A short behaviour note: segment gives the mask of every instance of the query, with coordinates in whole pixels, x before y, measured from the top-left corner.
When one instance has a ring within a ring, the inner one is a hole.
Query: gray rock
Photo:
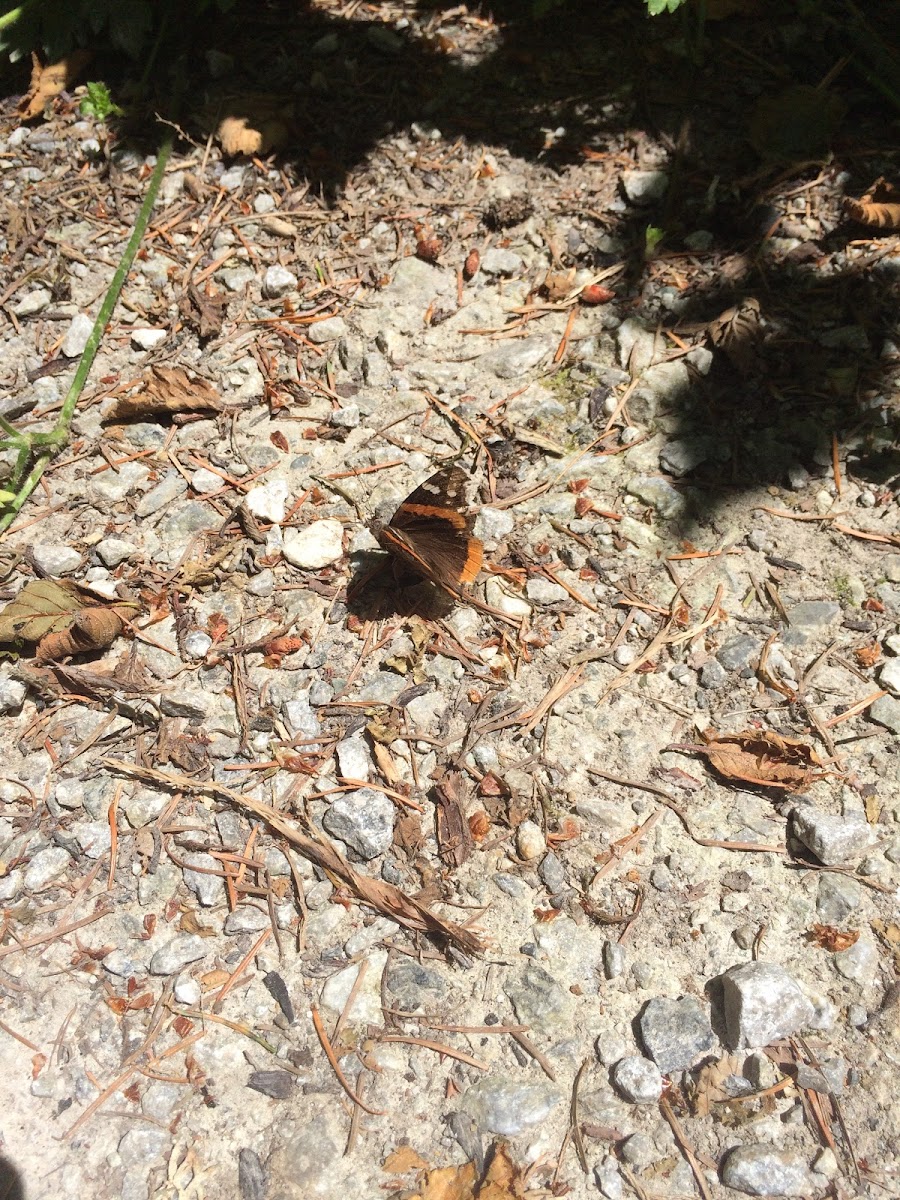
[[[229,935],[258,932],[270,925],[270,919],[268,913],[251,905],[241,905],[226,917],[223,928],[225,933]]]
[[[265,1168],[256,1152],[249,1148],[241,1148],[238,1157],[238,1183],[241,1200],[266,1200],[268,1192],[268,1176]]]
[[[661,1072],[666,1073],[676,1070],[688,1069],[698,1058],[714,1049],[717,1043],[706,1008],[695,997],[687,995],[677,1000],[662,998],[651,1000],[645,1007],[639,1019],[641,1034],[645,1047]]]
[[[113,950],[103,958],[102,963],[104,969],[110,974],[121,977],[133,976],[143,972],[143,966],[119,948]]]
[[[65,335],[61,348],[61,354],[67,358],[75,358],[80,357],[84,350],[93,328],[94,323],[92,319],[85,314],[79,312],[73,319]]]
[[[847,949],[834,954],[831,959],[834,968],[842,977],[856,982],[864,986],[872,982],[878,967],[878,952],[873,942],[865,936],[861,936],[854,944]]]
[[[34,315],[46,308],[52,301],[52,294],[50,290],[45,288],[38,288],[28,294],[14,306],[12,311],[18,316],[25,317]]]
[[[668,187],[669,178],[667,173],[657,170],[633,170],[622,173],[622,184],[625,194],[630,202],[637,205],[650,205],[660,200],[664,195]]]
[[[564,866],[556,854],[550,851],[544,857],[539,867],[538,872],[550,895],[555,895],[563,891],[566,886],[566,874]]]
[[[634,1055],[623,1058],[615,1064],[612,1073],[613,1084],[622,1096],[631,1103],[644,1104],[656,1103],[662,1094],[663,1086],[662,1074],[656,1065],[640,1055]]]
[[[817,913],[822,923],[833,925],[840,925],[858,908],[862,900],[862,887],[856,880],[844,874],[833,872],[821,872],[819,876],[816,903]]]
[[[533,576],[526,582],[526,594],[529,600],[536,604],[547,605],[562,603],[568,599],[568,593],[559,585],[548,579],[538,576]]]
[[[727,1155],[721,1168],[721,1178],[724,1185],[747,1194],[759,1196],[807,1196],[816,1190],[806,1161],[799,1152],[779,1149],[771,1145],[755,1143],[748,1145],[735,1147]]]
[[[716,655],[717,660],[726,670],[737,671],[747,668],[758,659],[760,648],[760,643],[758,639],[750,635],[741,634],[731,638],[720,648]]]
[[[569,1019],[573,1004],[572,997],[549,972],[536,963],[529,963],[519,976],[506,981],[503,988],[514,1008],[520,1022],[542,1032],[557,1031]]]
[[[604,974],[607,979],[618,978],[624,974],[627,958],[625,948],[620,944],[610,940],[605,940],[603,948],[603,956]]]
[[[170,1152],[172,1141],[171,1135],[167,1130],[156,1128],[132,1128],[123,1135],[118,1144],[118,1152],[126,1171],[141,1167],[146,1174],[157,1164],[161,1165]]]
[[[684,496],[666,480],[657,476],[638,476],[628,481],[626,491],[650,506],[661,516],[667,519],[673,519],[685,514],[687,507],[687,502]]]
[[[708,690],[714,690],[723,687],[728,681],[728,676],[726,670],[717,660],[713,659],[704,664],[701,669],[699,678],[700,686]]]
[[[138,554],[139,548],[134,542],[124,539],[112,537],[102,539],[95,547],[97,555],[106,566],[112,569],[132,557]]]
[[[882,696],[872,704],[868,711],[870,719],[896,733],[900,735],[900,700],[890,695]]]
[[[546,1119],[561,1100],[560,1092],[548,1081],[537,1080],[531,1083],[506,1077],[495,1072],[481,1079],[468,1089],[461,1101],[460,1108],[476,1122],[481,1130],[507,1137],[515,1136],[538,1125]]]
[[[269,1180],[268,1196],[275,1200],[309,1200],[313,1197],[338,1194],[329,1185],[329,1181],[334,1182],[332,1174],[333,1164],[340,1161],[342,1144],[327,1115],[320,1111],[304,1117],[303,1122],[291,1122],[285,1143],[275,1146],[267,1162]]]
[[[136,506],[135,513],[138,518],[144,519],[167,507],[185,493],[188,485],[185,479],[176,470],[167,473],[159,483],[142,497]]]
[[[286,480],[278,478],[252,488],[247,494],[244,502],[247,508],[254,516],[274,524],[282,524],[286,515],[289,486]]]
[[[884,663],[879,672],[878,679],[882,687],[890,691],[896,696],[900,696],[900,658],[894,658]]]
[[[82,556],[79,552],[68,546],[60,544],[43,544],[37,543],[32,546],[32,553],[35,564],[42,574],[53,577],[57,577],[70,573],[78,568],[82,561]]]
[[[359,406],[355,404],[346,404],[339,409],[332,412],[330,418],[330,423],[340,428],[353,429],[359,427],[361,420],[361,414]]]
[[[14,713],[20,710],[25,700],[27,689],[24,683],[10,676],[8,668],[0,668],[0,713]]]
[[[525,265],[523,259],[513,251],[498,247],[491,247],[482,256],[480,262],[480,270],[489,275],[510,277],[519,275],[524,271]]]
[[[160,699],[160,711],[167,716],[200,719],[207,715],[214,702],[214,696],[203,688],[195,687],[182,687],[163,693]]]
[[[280,264],[271,266],[265,271],[262,283],[262,294],[268,298],[279,298],[296,289],[298,284],[297,276]]]
[[[619,1149],[622,1159],[629,1165],[640,1171],[651,1165],[656,1160],[658,1152],[653,1141],[646,1133],[636,1132],[624,1140]]]
[[[123,801],[122,807],[128,821],[132,828],[141,828],[157,818],[165,807],[169,800],[169,794],[150,790],[141,790],[131,798]]]
[[[93,821],[79,822],[72,826],[70,831],[84,854],[89,858],[95,860],[103,856],[110,850],[111,842],[111,835],[108,821]]]
[[[189,657],[198,660],[204,660],[213,644],[213,639],[202,630],[194,629],[186,634],[184,640],[184,650]]]
[[[431,1011],[435,1009],[438,1002],[445,998],[447,991],[447,983],[443,975],[434,968],[424,966],[412,959],[401,959],[392,963],[387,973],[385,987],[394,1002],[393,1006],[404,1012]]]
[[[598,1165],[594,1166],[594,1178],[600,1193],[608,1200],[620,1200],[625,1194],[621,1175],[619,1171],[617,1161],[613,1155],[607,1154]]]
[[[68,851],[58,846],[51,846],[37,852],[31,859],[25,872],[24,879],[24,888],[29,891],[39,891],[56,878],[64,873],[71,861],[71,857]]]
[[[398,303],[424,309],[436,296],[449,290],[452,281],[440,269],[413,256],[407,256],[398,263],[392,280],[383,290],[382,295],[389,306]]]
[[[220,875],[222,865],[209,854],[202,852],[194,852],[183,855],[186,868],[183,873],[184,883],[196,896],[202,906],[211,907],[222,901],[224,897],[224,882]]]
[[[622,367],[628,367],[633,373],[638,374],[650,366],[656,354],[662,349],[662,339],[657,347],[657,337],[654,331],[647,328],[637,318],[627,318],[619,327],[616,334],[619,362]]]
[[[533,336],[518,340],[511,339],[501,343],[478,358],[477,363],[479,369],[493,374],[502,379],[519,379],[541,363],[552,350],[552,344],[547,340],[538,336]]]
[[[323,824],[327,831],[350,846],[361,859],[369,860],[386,853],[392,844],[395,810],[393,802],[382,793],[369,788],[363,788],[345,794],[334,801],[323,816]]]
[[[247,177],[249,168],[241,164],[236,164],[222,172],[218,179],[219,186],[228,191],[239,191],[243,185]]]
[[[723,996],[729,1044],[733,1050],[764,1047],[775,1039],[795,1033],[811,1022],[814,1016],[813,1006],[787,971],[776,963],[752,962],[730,970],[722,976]]]
[[[866,821],[858,818],[846,818],[825,813],[811,805],[799,805],[792,811],[792,830],[796,837],[824,864],[830,866],[845,865],[861,858],[873,845],[876,839],[872,830]]]
[[[813,634],[824,632],[841,619],[842,611],[840,603],[829,601],[805,601],[791,607],[788,611],[788,616],[790,624],[793,629],[801,629]]]
[[[175,974],[190,963],[204,958],[207,952],[207,946],[203,938],[195,934],[178,934],[152,955],[149,968],[151,975],[167,976]]]
[[[751,549],[761,553],[771,553],[775,550],[776,546],[775,542],[770,533],[765,530],[754,529],[750,531],[747,536],[747,542]]]
[[[18,895],[23,885],[23,872],[19,870],[12,870],[7,874],[0,877],[0,902],[8,902]]]
[[[170,1119],[181,1096],[181,1089],[174,1084],[160,1081],[149,1084],[141,1098],[141,1111],[151,1119],[161,1122],[165,1122]]]
[[[688,473],[709,457],[710,447],[706,439],[694,438],[685,438],[668,442],[660,453],[660,464],[663,470],[679,478]]]
[[[483,507],[478,512],[475,523],[475,534],[483,541],[489,543],[496,543],[513,531],[515,524],[515,519],[508,510],[497,509],[489,507]]]
[[[342,317],[334,316],[321,321],[315,322],[306,327],[305,334],[314,344],[323,344],[331,341],[335,341],[347,335],[348,329],[345,321]]]
[[[311,710],[309,695],[300,695],[283,703],[282,709],[287,726],[293,737],[301,736],[306,739],[318,737],[321,731],[321,726],[319,720]]]

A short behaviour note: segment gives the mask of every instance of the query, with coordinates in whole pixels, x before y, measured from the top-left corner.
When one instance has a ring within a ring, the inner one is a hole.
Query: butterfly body
[[[464,585],[473,582],[480,571],[483,559],[483,545],[472,533],[473,517],[465,512],[464,492],[467,476],[460,467],[450,467],[437,472],[411,493],[377,535],[380,544],[402,568],[415,577],[427,580],[455,594]]]

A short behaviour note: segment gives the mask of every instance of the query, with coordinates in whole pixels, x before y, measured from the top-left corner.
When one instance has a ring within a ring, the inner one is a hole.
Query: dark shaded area
[[[880,174],[896,178],[900,18],[897,0],[863,8],[843,0],[787,5],[762,0],[702,28],[691,5],[670,16],[648,19],[639,0],[572,0],[538,20],[524,0],[498,0],[485,8],[493,23],[433,0],[411,7],[400,28],[379,23],[377,10],[357,9],[353,21],[304,3],[248,2],[223,15],[208,13],[185,30],[182,12],[124,132],[133,137],[157,136],[140,115],[160,111],[203,138],[221,114],[243,115],[249,108],[235,94],[261,92],[277,96],[289,138],[279,157],[287,173],[336,206],[378,140],[415,122],[438,127],[445,140],[461,138],[538,163],[560,178],[555,220],[593,223],[595,234],[563,247],[560,265],[600,269],[625,257],[628,272],[616,286],[621,312],[688,339],[732,305],[758,304],[758,323],[725,331],[708,375],[697,374],[669,417],[669,436],[686,442],[695,461],[682,478],[710,498],[760,482],[783,484],[791,466],[829,475],[832,435],[853,449],[855,470],[890,491],[900,470],[894,411],[883,400],[896,392],[900,269],[874,242],[868,260],[847,264],[841,255],[848,240],[871,235],[841,218],[842,195],[861,195]],[[654,204],[631,206],[607,186],[592,197],[566,193],[565,167],[588,162],[649,160],[659,144],[667,149],[668,191]],[[136,89],[126,60],[100,53],[92,73],[127,93]],[[422,181],[422,203],[454,204],[425,162],[396,162]],[[684,278],[667,308],[660,308],[654,274],[663,263]],[[831,162],[803,162],[803,149],[831,146]],[[645,253],[648,226],[665,232],[653,261]],[[185,99],[178,114],[165,106],[178,88]],[[179,58],[176,31],[191,49]],[[617,250],[602,249],[604,235],[615,237]]]
[[[0,1200],[25,1200],[24,1180],[13,1163],[6,1156],[0,1155]]]
[[[361,620],[382,620],[396,616],[403,617],[417,616],[423,619],[436,620],[447,616],[452,610],[456,601],[439,587],[407,571],[393,558],[383,552],[367,551],[356,556],[357,564],[347,590],[347,607],[350,614]]]

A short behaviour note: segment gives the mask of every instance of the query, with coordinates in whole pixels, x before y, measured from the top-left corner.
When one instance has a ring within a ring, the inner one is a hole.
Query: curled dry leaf
[[[103,418],[107,422],[124,422],[183,413],[220,412],[225,408],[223,402],[216,388],[201,377],[191,378],[184,369],[154,365],[145,379],[143,389],[134,395],[117,398],[106,411]]]
[[[862,224],[891,231],[900,229],[900,189],[880,178],[859,201],[846,197],[844,204],[845,211],[850,218]]]
[[[288,142],[294,113],[292,104],[277,96],[250,93],[229,99],[216,129],[216,134],[224,154],[229,157],[238,156],[264,155],[281,148]]]
[[[583,303],[594,305],[606,303],[615,298],[615,292],[610,289],[598,284],[591,284],[583,287],[580,297]]]
[[[436,263],[441,253],[443,248],[441,240],[434,236],[423,236],[418,240],[416,248],[416,256],[423,261],[431,263]]]
[[[18,106],[18,112],[26,120],[41,116],[48,104],[65,90],[71,88],[92,57],[91,52],[81,49],[73,52],[58,62],[46,65],[42,64],[36,54],[32,54],[32,74],[28,92],[23,97]]]
[[[770,730],[749,730],[731,734],[719,734],[709,730],[705,736],[706,744],[697,750],[705,754],[713,768],[726,779],[794,792],[804,789],[817,780],[828,776],[814,749],[801,741]]]
[[[856,943],[860,935],[860,930],[842,931],[833,926],[820,924],[813,924],[811,930],[806,934],[807,940],[832,953],[839,952],[847,949]]]
[[[440,1168],[426,1172],[419,1191],[409,1200],[524,1200],[526,1193],[525,1173],[512,1162],[505,1144],[499,1143],[493,1147],[485,1174],[481,1177],[475,1162],[471,1161],[456,1167]]]
[[[136,611],[136,605],[130,602],[107,604],[74,583],[44,579],[29,582],[14,599],[0,611],[0,642],[37,642],[36,657],[39,662],[46,662],[72,655],[105,648],[121,633],[125,623]]]

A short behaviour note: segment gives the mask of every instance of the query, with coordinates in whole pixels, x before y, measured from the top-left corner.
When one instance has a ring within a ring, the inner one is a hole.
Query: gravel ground
[[[2,542],[5,602],[37,580],[70,580],[135,607],[109,648],[46,661],[30,647],[0,664],[0,1150],[25,1197],[167,1198],[467,1197],[428,1172],[473,1161],[480,1171],[501,1141],[528,1178],[496,1195],[663,1197],[900,1195],[897,1131],[900,761],[900,536],[896,236],[851,237],[841,224],[841,194],[864,192],[860,163],[759,174],[740,203],[764,203],[768,234],[738,245],[686,200],[679,235],[635,260],[634,235],[661,220],[682,159],[660,128],[638,127],[630,99],[571,162],[522,148],[416,119],[375,139],[331,197],[294,164],[221,158],[214,144],[178,152],[74,420],[72,439]],[[124,246],[149,172],[144,155],[116,143],[63,96],[44,122],[3,124],[1,188],[6,218],[2,413],[27,429],[49,429]],[[465,466],[486,567],[456,604],[425,585],[399,591],[385,579],[370,526],[441,464]],[[455,10],[426,29],[484,71],[500,39],[492,22]],[[420,26],[374,6],[346,24],[376,58]],[[314,59],[351,70],[340,42]]]

